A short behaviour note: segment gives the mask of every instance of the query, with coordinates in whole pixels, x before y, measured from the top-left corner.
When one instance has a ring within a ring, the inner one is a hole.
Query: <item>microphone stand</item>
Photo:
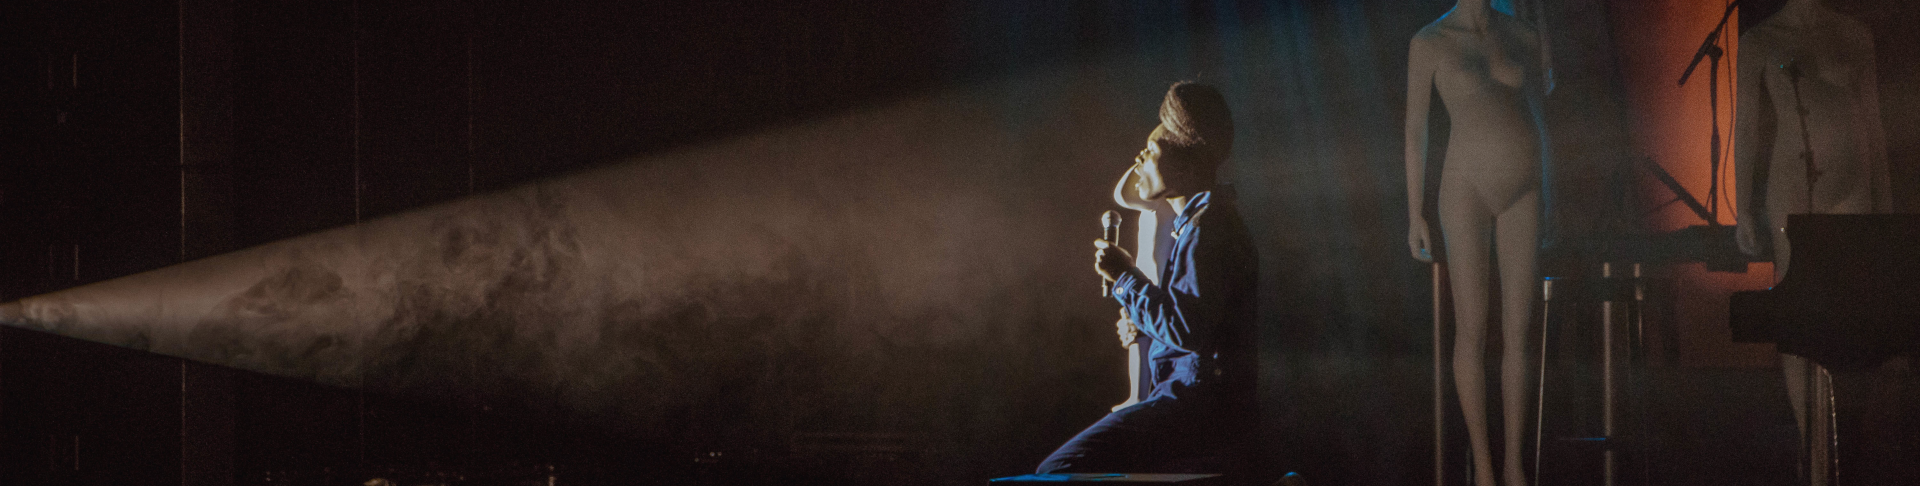
[[[1804,103],[1798,85],[1801,75],[1800,70],[1792,59],[1779,66],[1788,74],[1795,100],[1795,112],[1799,121],[1802,146],[1801,157],[1805,167],[1806,207],[1809,214],[1813,213],[1813,194],[1816,181],[1822,174],[1813,156],[1808,120],[1809,112]]]
[[[1713,120],[1710,138],[1710,183],[1707,199],[1707,204],[1710,210],[1708,225],[1716,227],[1721,225],[1718,219],[1718,192],[1720,173],[1722,139],[1718,122],[1718,65],[1725,52],[1719,45],[1726,25],[1743,0],[1735,0],[1729,3],[1715,28],[1708,34],[1678,81],[1679,86],[1683,86],[1703,60],[1711,58],[1709,73],[1709,104]]]
[[[1824,428],[1823,438],[1813,439],[1803,430],[1803,444],[1808,454],[1808,481],[1817,485],[1829,485],[1839,481],[1840,467],[1839,449],[1835,407],[1830,374],[1825,368],[1815,363],[1808,363],[1807,382],[1811,388],[1807,393],[1820,395],[1808,397],[1808,413],[1816,416],[1807,418],[1809,424],[1815,419],[1823,420],[1822,424],[1811,426],[1816,434]],[[1796,60],[1791,59],[1777,66],[1788,75],[1793,92],[1802,146],[1801,155],[1805,171],[1806,213],[1813,214],[1814,193],[1815,183],[1822,173],[1815,161],[1808,124],[1809,112],[1800,93],[1799,82],[1802,75]]]

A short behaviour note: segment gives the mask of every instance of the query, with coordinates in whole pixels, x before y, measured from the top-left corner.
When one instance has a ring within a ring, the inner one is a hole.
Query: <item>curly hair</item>
[[[1159,111],[1159,117],[1163,130],[1156,130],[1153,136],[1163,151],[1193,164],[1195,168],[1214,169],[1230,155],[1234,137],[1232,117],[1223,95],[1215,87],[1192,81],[1182,81],[1172,85],[1168,90]]]

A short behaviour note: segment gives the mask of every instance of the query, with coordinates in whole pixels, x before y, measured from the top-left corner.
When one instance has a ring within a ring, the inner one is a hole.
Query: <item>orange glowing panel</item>
[[[1676,83],[1708,34],[1712,31],[1726,10],[1725,1],[1622,0],[1609,4],[1621,78],[1631,119],[1631,134],[1638,158],[1649,159],[1670,174],[1703,205],[1707,204],[1713,183],[1710,158],[1714,149],[1711,139],[1715,123],[1719,123],[1722,163],[1717,206],[1720,224],[1734,224],[1731,144],[1735,83],[1732,64],[1737,54],[1738,35],[1737,14],[1723,31],[1725,54],[1716,65],[1710,58],[1702,63],[1683,87]],[[1636,177],[1649,231],[1663,232],[1706,223],[1683,203],[1675,202],[1676,194],[1642,169]],[[1717,110],[1711,103],[1716,86],[1718,98]]]
[[[1710,58],[1702,62],[1684,86],[1677,83],[1693,57],[1725,13],[1728,1],[1619,0],[1609,5],[1623,91],[1626,95],[1635,157],[1649,160],[1668,173],[1701,204],[1717,208],[1719,224],[1736,224],[1733,160],[1731,151],[1735,80],[1732,67],[1738,53],[1738,14],[1728,20],[1721,43],[1725,53],[1716,63]],[[1768,367],[1776,361],[1772,345],[1733,344],[1727,322],[1727,298],[1733,291],[1766,288],[1772,281],[1772,265],[1752,264],[1745,273],[1710,272],[1700,263],[1682,263],[1655,271],[1671,279],[1671,322],[1655,324],[1672,330],[1659,345],[1678,354],[1667,358],[1682,366],[1733,367]],[[1640,218],[1648,231],[1662,233],[1708,223],[1678,199],[1678,195],[1645,169],[1636,169],[1636,189],[1643,213]],[[1720,133],[1721,168],[1716,192],[1711,165],[1712,137],[1716,122]]]

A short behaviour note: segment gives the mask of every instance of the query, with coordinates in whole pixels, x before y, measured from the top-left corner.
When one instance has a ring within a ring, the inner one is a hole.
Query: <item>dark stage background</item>
[[[1218,84],[1234,109],[1239,139],[1228,169],[1261,252],[1262,456],[1269,474],[1300,470],[1316,484],[1431,484],[1431,297],[1428,268],[1407,256],[1402,134],[1407,40],[1452,2],[697,2],[665,4],[597,0],[540,6],[487,0],[353,1],[14,1],[0,7],[6,112],[0,180],[0,299],[10,327],[0,334],[0,438],[10,452],[0,483],[326,484],[384,476],[558,477],[592,484],[968,484],[1029,471],[1046,453],[1122,399],[1126,386],[1110,305],[1098,297],[1086,250],[1114,182],[1143,143],[1166,85],[1187,78]],[[1691,107],[1662,105],[1636,72],[1669,86],[1723,3],[1655,10],[1672,2],[1546,3],[1559,85],[1545,109],[1553,146],[1548,270],[1567,275],[1595,272],[1595,243],[1705,223],[1657,217],[1670,198],[1633,161],[1668,152],[1635,126]],[[1765,348],[1724,342],[1724,295],[1771,271],[1762,263],[1732,277],[1679,264],[1656,267],[1660,354],[1648,385],[1663,406],[1645,418],[1665,433],[1638,478],[1773,480],[1790,472],[1792,426]],[[1917,140],[1914,8],[1895,0],[1836,3],[1875,27],[1897,206],[1911,211]],[[1561,431],[1589,434],[1593,396],[1576,392],[1554,398]],[[1555,450],[1552,477],[1589,485],[1591,452]],[[1659,161],[1698,194],[1706,191],[1705,155]],[[1551,360],[1585,377],[1576,345]],[[1678,46],[1679,59],[1645,55]]]

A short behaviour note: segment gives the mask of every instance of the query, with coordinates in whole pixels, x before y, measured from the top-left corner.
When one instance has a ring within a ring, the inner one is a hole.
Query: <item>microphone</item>
[[[1122,219],[1121,215],[1114,211],[1110,210],[1103,212],[1101,222],[1103,230],[1103,235],[1101,239],[1111,245],[1117,245],[1119,236]],[[1109,286],[1103,278],[1101,286],[1101,297],[1110,297],[1109,290]]]

